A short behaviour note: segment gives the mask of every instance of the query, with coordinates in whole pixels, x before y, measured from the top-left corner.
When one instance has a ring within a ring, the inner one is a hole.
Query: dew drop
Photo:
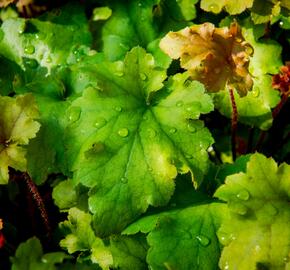
[[[147,79],[147,78],[146,74],[142,73],[140,73],[140,77],[142,81],[143,79],[143,81]]]
[[[176,128],[172,128],[168,131],[172,134],[176,133],[177,129]]]
[[[77,121],[78,120],[79,120],[81,112],[81,108],[76,106],[72,106],[74,107],[70,107],[68,111],[68,118],[69,122],[71,122],[72,123]]]
[[[156,137],[157,134],[155,130],[151,128],[150,127],[147,131],[148,135],[149,138],[153,138]]]
[[[118,135],[121,137],[127,137],[129,133],[128,129],[126,128],[122,128],[118,130]]]
[[[201,245],[205,247],[209,245],[210,243],[210,239],[207,237],[203,235],[200,235],[196,236],[196,238]]]
[[[250,196],[249,192],[245,189],[242,189],[242,190],[238,192],[236,196],[237,196],[238,199],[246,201],[248,200]]]
[[[196,132],[196,128],[194,124],[195,123],[189,122],[187,125],[187,127],[188,131],[192,133]]]
[[[177,107],[182,107],[184,104],[184,102],[180,100],[181,101],[177,101],[176,104]]]
[[[120,112],[122,111],[122,107],[118,106],[115,106],[114,109],[115,111]]]
[[[47,262],[48,264],[48,260],[44,258],[41,258],[41,262],[46,264]]]
[[[49,55],[46,59],[46,63],[51,63],[52,61],[52,59]]]
[[[211,4],[213,5],[210,5],[209,9],[212,11],[210,12],[217,13],[219,12],[219,6],[215,4]]]
[[[260,92],[259,88],[257,87],[255,87],[252,92],[253,97],[257,98],[259,96]]]
[[[100,117],[101,118],[97,118],[95,121],[94,126],[99,129],[106,125],[107,122],[104,118]]]
[[[192,159],[194,157],[190,154],[185,154],[186,159]]]
[[[140,3],[139,1],[138,6],[141,7],[142,5],[141,1]]]
[[[35,37],[35,38],[39,40],[40,39],[44,39],[46,35],[43,33],[40,32],[36,34]]]
[[[125,74],[121,71],[116,71],[114,74],[119,77],[121,77]]]
[[[283,20],[282,22],[281,20],[279,23],[279,27],[280,25],[282,27],[284,24]]]
[[[31,68],[37,68],[38,64],[38,62],[34,59],[33,59],[28,58],[24,60],[25,65],[26,65]]]
[[[246,214],[248,210],[247,207],[240,203],[233,203],[229,205],[229,206],[231,210],[232,211],[237,214],[241,215],[245,215]]]
[[[127,184],[128,180],[126,177],[122,177],[121,180],[121,182],[125,184],[126,182]]]
[[[219,240],[222,245],[227,246],[232,240],[231,234],[220,231],[218,231],[218,236]]]
[[[278,214],[278,210],[273,204],[269,203],[268,204],[264,206],[264,209],[269,216],[274,216]]]
[[[30,55],[34,53],[35,51],[35,47],[33,45],[29,45],[24,48],[24,52],[27,54],[31,54]]]

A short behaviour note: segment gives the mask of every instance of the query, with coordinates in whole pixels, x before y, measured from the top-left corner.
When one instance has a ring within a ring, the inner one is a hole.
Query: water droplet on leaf
[[[37,68],[38,64],[38,63],[35,59],[27,58],[24,60],[25,65],[31,68]]]
[[[190,154],[185,154],[185,157],[188,159],[192,159],[194,157]]]
[[[35,51],[35,47],[33,45],[29,45],[24,48],[24,52],[27,54],[33,54]]]
[[[72,123],[77,121],[78,120],[79,120],[81,112],[81,108],[76,106],[72,106],[74,107],[70,107],[68,111],[68,118],[69,122],[71,122]]]
[[[168,131],[172,134],[176,133],[177,129],[176,128],[172,128]]]
[[[122,177],[121,180],[121,182],[125,184],[126,182],[127,184],[128,180],[126,177]]]
[[[196,132],[196,128],[194,124],[195,123],[189,122],[187,125],[187,127],[188,131],[192,133]]]
[[[101,128],[106,125],[107,122],[104,118],[100,117],[101,118],[97,118],[95,122],[94,126],[99,129],[100,128]]]
[[[210,5],[209,10],[210,8],[210,11],[214,13],[218,13],[219,11],[219,6],[215,4],[211,4],[213,5]]]
[[[242,189],[242,190],[238,192],[236,196],[237,196],[238,199],[246,201],[248,200],[250,196],[249,192],[245,189]]]
[[[278,214],[278,210],[273,204],[269,203],[265,205],[263,209],[264,209],[269,216],[274,216]]]
[[[184,104],[184,102],[180,100],[181,101],[177,101],[176,104],[177,107],[182,107]]]
[[[229,208],[235,213],[240,215],[244,215],[248,212],[248,208],[242,204],[240,203],[231,203],[230,205],[229,203]]]
[[[46,63],[51,63],[52,61],[52,59],[49,55],[46,59]]]
[[[143,81],[147,79],[147,78],[146,74],[142,73],[140,73],[140,77],[142,81],[143,79]]]
[[[156,136],[157,134],[155,130],[151,128],[150,127],[147,131],[147,133],[150,139],[151,138],[157,137]]]
[[[122,107],[118,106],[117,105],[114,109],[115,111],[120,112],[122,111]]]
[[[128,129],[126,128],[120,128],[122,129],[118,130],[118,135],[121,137],[127,137],[129,133]]]
[[[201,245],[205,247],[209,245],[210,243],[210,239],[207,237],[202,235],[198,235],[197,237],[196,235],[196,238]]]
[[[260,92],[260,91],[258,87],[254,87],[254,88],[252,92],[253,97],[257,98],[259,96]]]

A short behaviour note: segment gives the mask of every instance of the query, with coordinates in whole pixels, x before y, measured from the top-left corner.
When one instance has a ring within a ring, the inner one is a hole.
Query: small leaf
[[[38,111],[33,98],[31,94],[17,96],[16,98],[0,96],[0,112],[1,110],[0,120],[0,184],[6,184],[8,181],[8,166],[18,170],[25,171],[27,162],[25,156],[27,151],[21,146],[27,145],[30,139],[35,137],[41,125],[33,119],[38,118]]]
[[[39,270],[46,270],[44,269],[55,270],[59,268],[55,264],[62,263],[64,259],[69,258],[65,253],[61,252],[56,252],[43,254],[42,246],[39,240],[35,237],[29,239],[25,242],[20,244],[17,249],[14,257],[11,258],[12,266],[11,270],[32,270],[30,269]]]

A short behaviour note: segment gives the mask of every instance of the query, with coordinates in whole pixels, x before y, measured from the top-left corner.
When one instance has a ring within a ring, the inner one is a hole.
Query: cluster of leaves
[[[4,262],[3,268],[11,265],[12,269],[192,269],[290,269],[290,231],[287,226],[290,221],[290,166],[284,162],[289,162],[289,124],[285,118],[290,81],[289,66],[281,68],[289,56],[284,48],[290,40],[290,1],[234,0],[213,1],[208,0],[91,1],[84,4],[72,1],[28,19],[23,17],[12,5],[1,9],[0,52],[0,202],[1,238],[5,237],[5,243],[1,243],[0,252],[10,255],[10,262]],[[54,208],[47,216],[33,185],[28,186],[47,228],[52,225],[53,237],[41,237],[41,233],[32,231],[22,237],[20,225],[7,213],[16,207],[25,212],[17,203],[22,194],[21,181],[28,176],[53,200]],[[240,157],[235,161],[232,156],[230,146],[230,121],[233,111],[233,98],[237,107],[239,124],[237,152]],[[280,165],[264,155],[273,155]],[[1,5],[5,6],[14,1],[4,1]],[[11,242],[19,247],[14,251]]]

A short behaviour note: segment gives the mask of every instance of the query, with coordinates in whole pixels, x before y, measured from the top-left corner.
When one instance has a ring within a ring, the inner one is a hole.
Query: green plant
[[[0,182],[0,269],[181,269],[290,269],[290,212],[289,119],[289,102],[290,76],[288,60],[290,9],[288,1],[262,1],[160,0],[94,1],[68,1],[62,4],[46,1],[31,1],[8,5],[10,1],[5,1],[0,12],[2,22],[0,32]]]

